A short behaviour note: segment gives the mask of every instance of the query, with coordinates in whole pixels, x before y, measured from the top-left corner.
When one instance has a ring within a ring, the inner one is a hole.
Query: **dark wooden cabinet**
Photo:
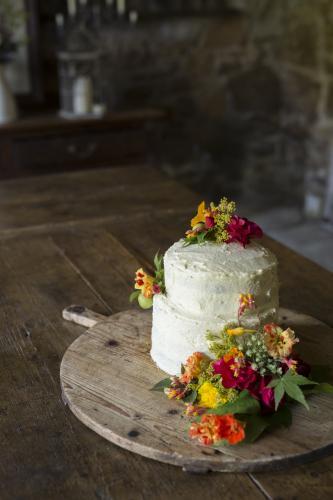
[[[0,178],[10,178],[87,168],[117,165],[124,165],[143,162],[146,158],[149,148],[149,140],[150,132],[156,123],[165,117],[165,112],[157,110],[142,111],[111,114],[101,119],[67,120],[56,117],[41,117],[32,119],[23,119],[11,124],[0,127]]]

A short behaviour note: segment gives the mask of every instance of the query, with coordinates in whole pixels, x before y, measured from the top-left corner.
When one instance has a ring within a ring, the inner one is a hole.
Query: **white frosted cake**
[[[242,320],[242,324],[249,328],[276,320],[278,305],[278,291],[277,260],[271,252],[261,245],[252,241],[246,247],[236,242],[218,244],[214,241],[206,241],[199,244],[185,245],[184,240],[180,240],[170,247],[164,255],[165,293],[153,295],[153,318],[151,355],[158,367],[170,374],[178,374],[181,366],[192,353],[197,351],[209,354],[206,336],[207,331],[219,331],[227,324],[232,323],[239,324],[239,302],[241,294],[251,294],[255,299],[255,308],[247,311]]]

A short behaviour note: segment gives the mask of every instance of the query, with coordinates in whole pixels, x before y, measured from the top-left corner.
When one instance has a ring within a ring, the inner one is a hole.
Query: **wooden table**
[[[80,303],[103,314],[109,314],[129,308],[128,297],[131,290],[134,271],[140,266],[149,266],[156,249],[163,250],[182,235],[199,197],[153,170],[145,167],[135,166],[3,182],[0,186],[0,319],[1,325],[0,348],[1,355],[0,372],[1,395],[0,412],[0,499],[7,499],[142,499],[194,499],[198,498],[249,499],[273,498],[278,499],[320,499],[333,497],[333,457],[312,464],[275,473],[190,475],[175,467],[162,464],[125,451],[104,440],[77,421],[62,401],[59,383],[59,364],[66,349],[82,331],[80,327],[62,320],[60,311],[72,302]],[[333,325],[333,281],[330,273],[267,237],[265,243],[277,254],[280,264],[281,304],[314,316]]]

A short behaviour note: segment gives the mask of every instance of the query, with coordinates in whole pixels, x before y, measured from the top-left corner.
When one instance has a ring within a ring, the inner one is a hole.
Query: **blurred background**
[[[238,201],[239,212],[259,223],[267,233],[329,269],[333,268],[333,1],[327,0],[0,0],[0,180],[83,169],[148,163],[196,191],[199,197],[217,201],[224,194]]]

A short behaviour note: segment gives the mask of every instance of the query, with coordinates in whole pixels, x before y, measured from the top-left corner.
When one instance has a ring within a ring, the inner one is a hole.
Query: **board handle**
[[[99,322],[107,320],[107,316],[102,315],[94,312],[88,309],[81,305],[72,305],[65,308],[62,313],[62,316],[65,320],[70,321],[85,327],[90,328],[94,326]]]

